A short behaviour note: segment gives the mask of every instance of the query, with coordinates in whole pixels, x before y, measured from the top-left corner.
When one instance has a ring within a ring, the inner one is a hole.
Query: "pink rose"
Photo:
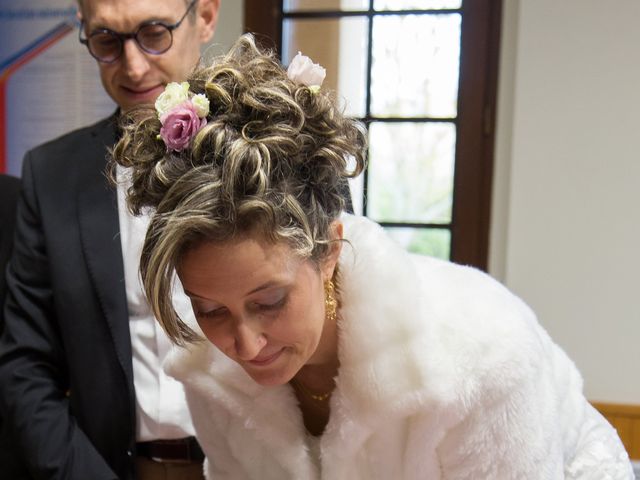
[[[207,124],[207,119],[198,117],[195,107],[190,100],[178,105],[170,110],[160,117],[161,124],[160,135],[166,145],[168,150],[181,151],[189,144],[191,140],[197,133],[201,129]]]

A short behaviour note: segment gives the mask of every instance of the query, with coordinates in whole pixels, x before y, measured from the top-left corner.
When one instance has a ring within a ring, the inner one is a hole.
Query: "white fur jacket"
[[[582,393],[582,380],[574,365],[542,328],[527,306],[498,283],[477,270],[407,253],[390,241],[380,227],[363,217],[344,216],[346,243],[340,258],[342,308],[339,329],[339,370],[336,389],[331,398],[331,418],[320,441],[321,463],[319,468],[310,456],[306,432],[291,386],[263,387],[254,383],[242,369],[207,342],[187,349],[177,349],[166,365],[167,371],[184,383],[197,436],[206,454],[205,473],[208,479],[303,480],[311,479],[350,480],[452,479],[461,480],[556,480],[560,479],[627,480],[634,478],[628,457],[614,429],[587,403]]]

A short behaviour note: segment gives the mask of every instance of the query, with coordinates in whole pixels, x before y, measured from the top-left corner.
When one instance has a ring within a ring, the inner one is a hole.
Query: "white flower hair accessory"
[[[312,92],[317,93],[320,89],[326,75],[326,69],[318,64],[315,64],[309,57],[305,56],[298,52],[291,62],[287,70],[287,77],[294,82],[307,86]]]
[[[155,103],[155,107],[162,126],[158,137],[164,141],[168,151],[174,151],[179,152],[188,146],[193,137],[207,124],[207,117],[210,107],[208,98],[203,94],[193,95],[189,90],[189,82],[171,82],[166,86],[164,91],[160,94]]]
[[[158,97],[155,103],[155,107],[158,113],[159,117],[161,117],[174,107],[188,100],[189,98],[189,82],[184,82],[180,83],[172,82],[167,84],[163,92]]]

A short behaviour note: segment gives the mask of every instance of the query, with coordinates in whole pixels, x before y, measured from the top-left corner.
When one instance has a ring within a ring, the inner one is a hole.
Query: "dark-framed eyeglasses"
[[[84,39],[82,35],[84,29],[81,23],[79,30],[79,41],[86,46],[93,57],[101,63],[113,63],[121,57],[124,49],[124,42],[129,39],[133,39],[141,50],[152,55],[161,55],[171,48],[173,41],[173,31],[179,27],[197,2],[197,0],[192,0],[184,14],[175,24],[169,24],[159,21],[152,21],[141,23],[133,33],[121,33],[108,29],[98,29]]]

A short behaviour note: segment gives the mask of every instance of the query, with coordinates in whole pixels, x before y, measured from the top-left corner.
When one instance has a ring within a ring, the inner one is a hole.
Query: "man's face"
[[[106,91],[124,112],[136,105],[154,102],[168,82],[184,80],[197,63],[200,55],[200,46],[211,38],[216,23],[219,0],[199,0],[178,28],[173,30],[173,42],[169,50],[159,55],[143,52],[132,38],[124,42],[122,55],[112,63],[98,62],[102,82]],[[100,29],[107,29],[120,33],[134,33],[143,22],[160,21],[168,25],[176,23],[184,14],[188,6],[186,0],[82,0],[82,16],[86,36]]]

